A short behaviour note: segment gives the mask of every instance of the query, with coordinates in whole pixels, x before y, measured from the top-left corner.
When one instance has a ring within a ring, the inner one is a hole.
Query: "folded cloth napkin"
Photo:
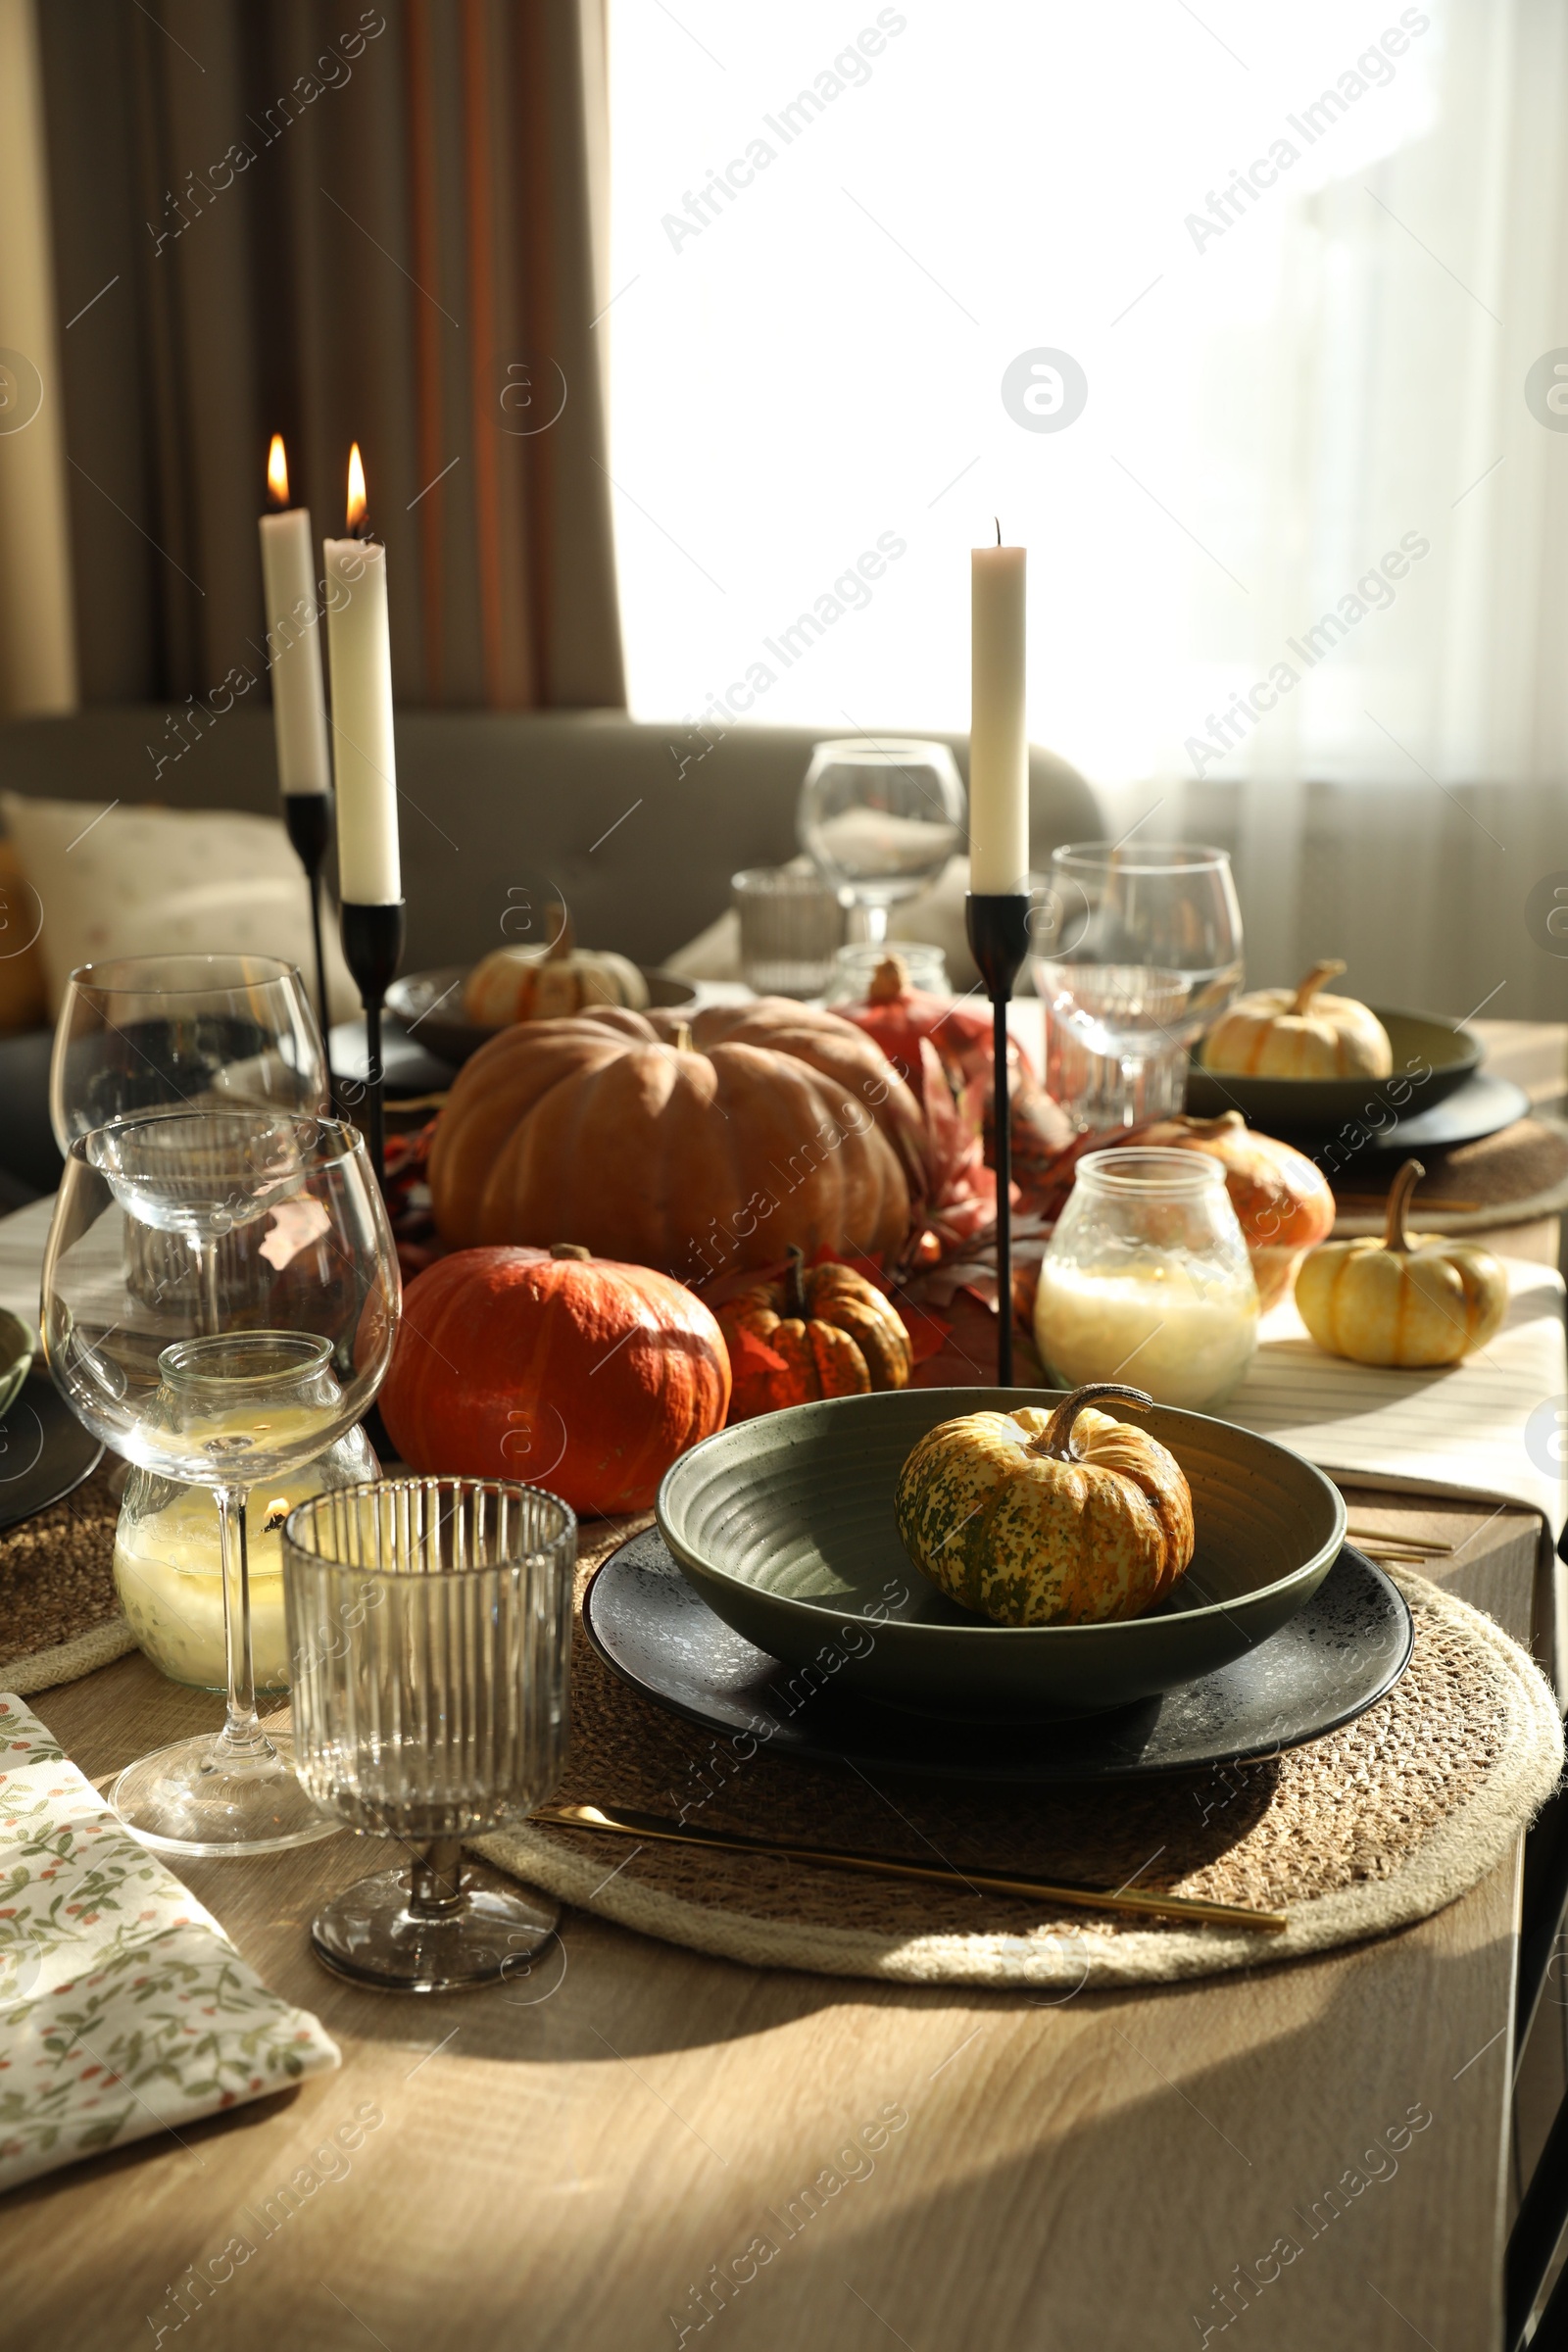
[[[340,2064],[340,2054],[316,2018],[285,2003],[261,1984],[218,1925],[156,1856],[125,1830],[21,1699],[0,1692],[0,2191],[53,2168],[269,2093]]]

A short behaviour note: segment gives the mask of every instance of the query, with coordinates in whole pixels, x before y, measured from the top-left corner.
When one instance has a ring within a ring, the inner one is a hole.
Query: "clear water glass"
[[[780,995],[801,1000],[818,997],[827,985],[844,929],[844,909],[835,892],[826,887],[818,871],[801,866],[745,869],[732,877],[732,897],[739,920],[742,974],[747,984],[760,995]]]
[[[863,908],[867,939],[876,944],[886,938],[889,908],[918,894],[939,878],[953,856],[964,848],[967,814],[966,794],[950,750],[940,743],[860,737],[820,743],[814,749],[800,797],[797,825],[801,844],[843,904]]]
[[[313,1922],[313,1946],[326,1967],[364,1985],[433,1992],[501,1980],[554,1931],[557,1907],[498,1875],[462,1862],[462,1841],[523,1818],[558,1787],[567,1740],[571,1592],[578,1527],[569,1506],[543,1491],[500,1482],[413,1477],[325,1494],[296,1507],[284,1526],[283,1553],[298,1772],[316,1804],[358,1833],[393,1837],[408,1850],[408,1864],[357,1882],[327,1903]]]
[[[221,1559],[228,1695],[222,1731],[178,1742],[125,1768],[109,1793],[118,1814],[146,1842],[173,1852],[211,1856],[267,1852],[332,1834],[294,1777],[288,1738],[264,1731],[256,1709],[246,1507],[253,1487],[264,1493],[349,1435],[375,1396],[390,1359],[402,1299],[396,1254],[381,1196],[359,1132],[334,1121],[225,1111],[172,1112],[104,1128],[72,1144],[57,1198],[43,1263],[41,1323],[49,1371],[75,1414],[98,1439],[141,1468],[213,1494]]]
[[[1226,852],[1200,845],[1145,845],[1076,844],[1054,850],[1049,874],[1031,878],[1031,965],[1035,989],[1047,1007],[1054,1091],[1082,1132],[1128,1127],[1182,1110],[1190,1049],[1232,1004],[1243,981],[1243,923]]]
[[[1158,1402],[1204,1410],[1226,1399],[1240,1382],[1255,1349],[1259,1306],[1250,1258],[1220,1162],[1194,1151],[1129,1146],[1086,1154],[1042,1263],[1035,1311],[1036,1338],[1043,1359],[1061,1386],[1122,1379],[1149,1392]]]
[[[120,958],[80,967],[71,975],[56,1026],[50,1080],[51,1121],[62,1155],[77,1137],[123,1118],[172,1107],[259,1107],[315,1116],[330,1110],[325,1049],[297,968],[264,956],[175,954]]]

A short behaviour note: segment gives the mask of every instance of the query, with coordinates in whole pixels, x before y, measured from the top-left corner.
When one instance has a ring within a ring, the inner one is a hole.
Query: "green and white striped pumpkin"
[[[1187,1569],[1195,1549],[1192,1500],[1186,1479],[1171,1453],[1146,1432],[1093,1408],[1097,1398],[1113,1397],[1149,1408],[1148,1395],[1116,1384],[1095,1384],[1077,1390],[1057,1407],[977,1412],[942,1423],[919,1441],[899,1472],[895,1507],[900,1536],[913,1563],[958,1604],[1008,1626],[1084,1625],[1145,1614]]]

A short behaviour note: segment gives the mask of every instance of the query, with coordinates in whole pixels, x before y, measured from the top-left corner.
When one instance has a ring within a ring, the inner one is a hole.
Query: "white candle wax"
[[[1187,1264],[1177,1261],[1126,1274],[1100,1274],[1048,1258],[1042,1264],[1035,1315],[1036,1342],[1051,1370],[1068,1387],[1116,1378],[1148,1391],[1157,1402],[1200,1409],[1224,1399],[1238,1384],[1256,1348],[1257,1302],[1251,1279],[1195,1281]]]
[[[393,905],[402,898],[396,794],[390,645],[385,549],[374,542],[349,539],[325,541],[340,897],[344,904]]]
[[[175,1681],[213,1690],[225,1689],[227,1669],[221,1571],[216,1514],[211,1495],[204,1491],[187,1491],[163,1511],[117,1532],[113,1568],[118,1595],[137,1643],[161,1671]],[[282,1689],[290,1682],[279,1532],[268,1528],[270,1500],[301,1500],[313,1482],[297,1479],[289,1487],[257,1491],[249,1509],[247,1557],[254,1674],[258,1689]]]
[[[313,574],[313,549],[308,509],[292,509],[260,516],[260,536],[279,783],[284,795],[327,793],[331,782],[319,639],[319,612]]]
[[[1022,890],[1029,865],[1028,813],[1028,764],[1025,683],[1026,550],[999,545],[972,550],[971,581],[972,691],[969,783],[970,889],[977,894],[1007,894]]]

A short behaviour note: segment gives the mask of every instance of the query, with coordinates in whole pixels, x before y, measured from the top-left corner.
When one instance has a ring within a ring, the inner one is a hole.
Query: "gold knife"
[[[1128,1912],[1269,1934],[1285,1932],[1288,1914],[1159,1893],[1101,1889],[941,1865],[929,1865],[848,1849],[836,1849],[683,1825],[660,1816],[619,1807],[552,1803],[536,1808],[529,1818],[535,1822],[736,1852],[752,1852],[871,1875],[963,1886],[1090,1909]]]

